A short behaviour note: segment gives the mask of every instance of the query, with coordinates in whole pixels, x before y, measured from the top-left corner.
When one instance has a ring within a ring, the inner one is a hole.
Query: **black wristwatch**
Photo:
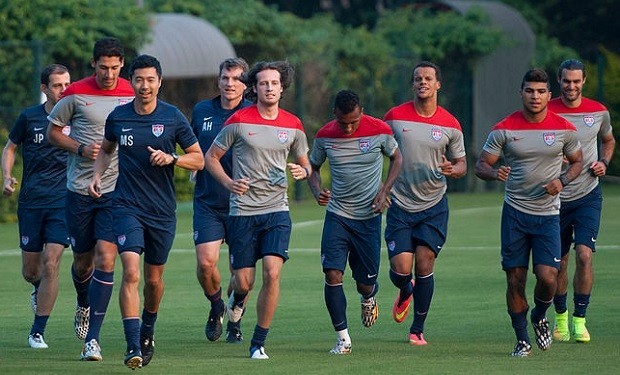
[[[171,153],[172,158],[173,157],[172,165],[176,165],[177,161],[178,163],[179,155],[177,153],[173,152],[174,153]]]

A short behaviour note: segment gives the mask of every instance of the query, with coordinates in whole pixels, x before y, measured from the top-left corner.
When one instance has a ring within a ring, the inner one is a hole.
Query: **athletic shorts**
[[[114,243],[115,239],[112,222],[112,193],[103,194],[101,197],[96,199],[88,195],[82,195],[71,191],[67,191],[66,208],[66,218],[73,251],[77,253],[85,253],[91,251],[98,240],[102,240]]]
[[[45,244],[49,243],[60,244],[66,247],[69,245],[69,235],[66,223],[66,215],[65,208],[23,208],[18,206],[17,215],[18,213],[18,222],[20,241],[20,248],[26,252],[41,252]]]
[[[573,242],[577,245],[584,245],[596,252],[595,245],[599,230],[602,205],[602,193],[599,185],[583,197],[573,201],[562,201],[560,211],[560,230],[563,256],[568,253]]]
[[[281,257],[284,261],[288,260],[288,250],[292,225],[288,210],[266,214],[246,216],[229,216],[227,223],[228,232],[226,238],[229,248],[230,266],[235,270],[243,268],[254,268],[258,260],[268,255],[273,255]]]
[[[156,220],[152,218],[146,217],[138,212],[122,208],[114,212],[114,231],[119,253],[130,251],[139,254],[144,254],[144,262],[153,265],[162,265],[166,263],[175,237],[176,225],[176,217]]]
[[[415,252],[416,246],[427,246],[438,256],[447,238],[447,230],[449,213],[447,197],[444,195],[442,199],[435,205],[425,210],[418,212],[409,212],[404,210],[395,204],[392,204],[387,211],[386,218],[385,239],[388,250],[389,259],[399,254],[405,252]]]
[[[559,215],[551,215],[547,216],[527,214],[516,209],[505,202],[502,209],[501,230],[501,263],[504,270],[515,268],[528,268],[529,264],[530,252],[532,253],[532,262],[533,266],[541,264],[559,269],[561,257],[559,226]]]
[[[381,232],[382,215],[378,215],[369,219],[361,220],[349,219],[327,210],[325,217],[321,243],[321,262],[323,270],[336,269],[344,272],[347,262],[347,258],[352,271],[353,279],[362,284],[373,286],[376,282],[380,264]]]
[[[228,212],[215,210],[205,205],[198,205],[194,204],[193,223],[194,237],[194,244],[196,245],[225,239],[226,233],[226,222],[228,218]]]

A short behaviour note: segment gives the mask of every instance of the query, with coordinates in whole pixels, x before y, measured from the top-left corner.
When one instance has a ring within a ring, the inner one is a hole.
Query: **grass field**
[[[530,358],[512,358],[508,355],[515,341],[505,304],[505,280],[499,264],[499,223],[502,197],[500,193],[476,194],[453,194],[449,196],[451,211],[448,242],[436,263],[434,298],[425,328],[427,347],[414,347],[408,344],[407,335],[411,317],[400,326],[391,319],[391,307],[396,291],[389,280],[387,255],[382,258],[378,299],[380,307],[379,321],[369,329],[363,327],[360,321],[359,299],[348,271],[345,280],[345,289],[348,299],[349,330],[354,344],[349,356],[330,356],[328,352],[335,342],[335,336],[323,299],[323,278],[319,261],[319,248],[324,210],[312,203],[295,204],[290,208],[294,224],[289,260],[283,270],[281,299],[266,345],[269,361],[249,361],[248,344],[256,321],[254,292],[243,322],[246,343],[239,345],[207,341],[203,331],[209,308],[195,277],[195,260],[191,235],[191,204],[179,205],[178,233],[165,275],[166,289],[156,328],[156,354],[150,365],[138,371],[156,374],[225,373],[265,373],[274,374],[405,373],[428,374],[463,373],[556,373],[560,374],[617,373],[620,356],[620,294],[617,290],[620,263],[620,186],[604,186],[603,224],[597,244],[598,251],[595,257],[595,285],[587,319],[592,340],[589,344],[555,343],[546,353],[534,348]],[[70,250],[63,257],[60,294],[46,331],[46,339],[50,349],[35,350],[28,348],[27,337],[33,319],[28,301],[31,286],[22,279],[16,224],[0,225],[0,374],[109,374],[130,372],[122,363],[125,346],[118,305],[119,265],[117,261],[117,284],[102,332],[101,342],[104,360],[97,363],[81,363],[78,358],[82,343],[75,338],[73,330],[75,295],[70,278]],[[531,302],[533,278],[530,274],[527,296]],[[220,269],[227,270],[225,249]]]

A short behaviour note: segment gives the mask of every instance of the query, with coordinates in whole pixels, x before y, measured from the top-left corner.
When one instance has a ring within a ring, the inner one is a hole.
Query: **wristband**
[[[603,159],[598,160],[606,166],[607,169],[609,166],[609,162],[610,164],[609,160],[602,158]]]
[[[177,162],[179,158],[179,155],[174,152],[170,154],[173,158],[172,165],[176,165]]]
[[[306,177],[304,178],[308,178],[310,175],[310,173],[308,169],[304,167],[302,167],[305,171],[306,173]]]
[[[564,187],[569,184],[569,181],[567,181],[566,175],[562,175],[558,178],[562,186],[563,187]]]
[[[77,151],[77,155],[81,157],[83,156],[83,150],[85,146],[82,144],[81,143],[78,147]]]

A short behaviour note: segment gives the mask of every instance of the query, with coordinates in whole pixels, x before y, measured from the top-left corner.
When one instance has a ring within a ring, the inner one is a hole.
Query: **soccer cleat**
[[[269,356],[265,353],[264,348],[263,346],[251,346],[250,349],[250,358],[253,359],[269,359]]]
[[[30,299],[30,305],[34,314],[36,314],[37,310],[37,293],[38,293],[37,289],[33,287],[33,291],[31,292]]]
[[[375,322],[378,316],[378,306],[375,297],[371,297],[367,299],[361,298],[361,316],[362,324],[366,327],[371,327]]]
[[[241,331],[240,328],[235,326],[235,327],[226,331],[226,341],[229,343],[241,343],[243,340],[243,336]]]
[[[516,357],[528,357],[531,353],[531,346],[528,342],[524,341],[517,341],[513,351],[511,352],[511,356]]]
[[[346,342],[344,338],[339,338],[335,346],[330,350],[330,354],[337,354],[341,355],[346,354],[350,354],[351,350],[351,342]]]
[[[401,295],[402,291],[400,289],[394,302],[392,311],[393,319],[398,323],[403,322],[407,318],[413,298],[413,294],[409,295],[408,299],[402,300]],[[413,283],[413,279],[411,282]]]
[[[215,341],[219,339],[222,333],[223,329],[222,325],[223,321],[224,314],[226,310],[226,306],[224,304],[220,299],[218,309],[211,308],[207,322],[205,328],[205,333],[209,341]]]
[[[555,323],[553,333],[553,340],[563,342],[570,341],[570,334],[568,320],[568,310],[563,313],[555,313]]]
[[[590,342],[590,335],[585,325],[586,321],[586,317],[577,317],[573,316],[572,320],[573,328],[573,334],[576,342],[585,343]]]
[[[425,341],[424,336],[422,332],[418,333],[410,333],[409,336],[409,341],[411,345],[422,346],[426,345],[428,344],[426,340]]]
[[[82,350],[81,355],[81,360],[86,361],[101,361],[102,359],[101,350],[99,345],[96,339],[92,339],[85,343]]]
[[[34,333],[29,335],[28,340],[29,345],[31,348],[40,349],[44,349],[48,348],[48,345],[46,344],[42,335],[38,333]]]
[[[141,336],[140,341],[142,357],[142,362],[141,366],[145,366],[149,364],[154,354],[154,336]]]
[[[74,318],[75,332],[78,339],[83,340],[86,338],[88,332],[89,324],[89,319],[90,307],[86,307],[76,306],[75,316]]]
[[[231,292],[231,293],[228,300],[227,308],[228,320],[233,323],[235,323],[239,322],[244,312],[244,307],[236,304],[234,302],[233,292]]]
[[[552,342],[552,335],[549,327],[549,323],[546,317],[544,317],[537,323],[532,322],[536,338],[536,343],[538,347],[542,350],[548,350]]]
[[[137,350],[130,350],[125,354],[124,363],[125,365],[133,370],[137,368],[141,368],[143,365],[143,361],[142,354]]]

